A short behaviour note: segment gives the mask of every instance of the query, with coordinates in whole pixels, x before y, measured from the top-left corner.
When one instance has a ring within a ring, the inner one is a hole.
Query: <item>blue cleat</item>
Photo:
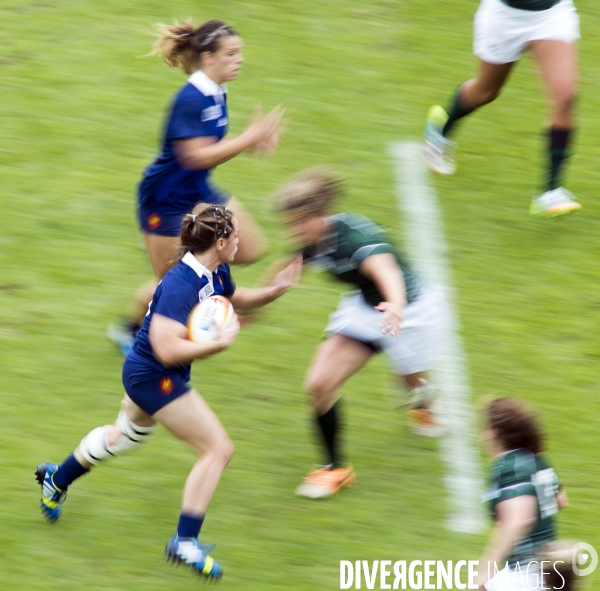
[[[62,491],[55,486],[52,477],[59,465],[43,463],[37,466],[35,474],[37,482],[41,485],[42,491],[40,504],[42,513],[47,520],[52,523],[56,522],[60,516],[63,504],[67,495],[67,490]]]
[[[135,340],[135,334],[127,327],[123,324],[115,323],[111,323],[107,329],[107,338],[116,345],[124,356],[126,357],[132,347]]]
[[[223,569],[220,564],[213,559],[208,553],[215,547],[204,546],[197,538],[180,538],[176,533],[170,540],[166,546],[164,554],[167,560],[175,563],[188,565],[193,571],[201,576],[211,580],[217,580],[221,578],[223,574]]]

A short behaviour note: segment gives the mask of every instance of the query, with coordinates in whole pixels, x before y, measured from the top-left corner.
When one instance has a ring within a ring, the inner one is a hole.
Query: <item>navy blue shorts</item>
[[[140,227],[142,231],[163,236],[178,237],[181,233],[181,225],[183,218],[188,212],[172,215],[165,215],[147,206],[138,206],[137,216]],[[215,204],[219,205],[228,203],[230,195],[220,191],[215,190],[199,202]],[[189,211],[193,209],[193,205]]]
[[[149,415],[153,415],[162,408],[187,392],[192,389],[180,372],[167,370],[159,371],[143,362],[128,355],[123,365],[122,378],[125,391],[132,401]]]
[[[176,237],[180,236],[182,220],[185,214],[169,215],[165,215],[149,210],[145,210],[138,208],[138,219],[140,227],[142,231],[164,236]]]

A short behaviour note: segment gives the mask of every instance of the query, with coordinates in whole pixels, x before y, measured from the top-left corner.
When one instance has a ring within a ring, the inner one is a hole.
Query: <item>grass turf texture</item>
[[[429,2],[211,2],[133,3],[6,0],[0,7],[0,88],[2,205],[0,319],[0,371],[4,385],[0,406],[0,481],[3,490],[0,535],[0,580],[2,589],[120,590],[189,589],[189,573],[163,565],[160,552],[176,525],[182,486],[196,455],[163,430],[141,451],[108,463],[73,486],[61,522],[52,527],[41,520],[33,471],[39,461],[61,461],[91,427],[114,420],[122,392],[119,354],[104,337],[105,326],[123,309],[133,288],[151,276],[134,221],[134,186],[155,152],[165,106],[185,78],[154,58],[140,59],[152,42],[143,32],[151,23],[194,15],[197,21],[218,16],[238,27],[247,41],[242,77],[230,85],[231,132],[239,131],[255,103],[285,104],[294,122],[277,155],[266,163],[243,156],[219,168],[216,181],[246,202],[271,238],[270,260],[235,274],[239,284],[250,284],[269,261],[285,251],[280,225],[263,201],[289,174],[305,166],[329,162],[349,176],[349,192],[340,207],[362,212],[401,235],[388,142],[419,137],[429,104],[446,101],[457,84],[472,75],[471,22],[477,3]],[[458,175],[434,181],[443,211],[474,394],[505,393],[522,396],[539,406],[550,437],[550,455],[569,493],[572,505],[560,518],[561,534],[600,547],[597,458],[599,355],[598,236],[600,213],[595,196],[599,181],[600,83],[595,75],[600,11],[592,0],[578,0],[583,30],[579,134],[568,185],[585,206],[581,216],[558,223],[532,221],[527,214],[528,199],[538,192],[545,100],[529,57],[522,60],[500,100],[461,124]],[[301,382],[329,312],[336,304],[339,288],[319,276],[308,273],[301,287],[276,304],[223,355],[195,365],[193,381],[219,415],[236,444],[236,454],[224,476],[209,511],[203,537],[220,545],[214,555],[225,567],[222,589],[339,589],[339,560],[478,559],[485,537],[453,534],[443,529],[447,510],[437,443],[409,435],[401,412],[393,412],[384,362],[377,359],[345,388],[346,454],[358,470],[358,487],[327,503],[310,503],[291,495],[304,472],[321,459],[315,448]]]

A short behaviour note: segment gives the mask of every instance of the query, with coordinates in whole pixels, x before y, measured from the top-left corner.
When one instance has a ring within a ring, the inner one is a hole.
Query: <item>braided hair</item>
[[[233,213],[223,205],[200,203],[182,219],[181,244],[179,251],[179,257],[183,256],[187,251],[202,253],[211,248],[218,239],[222,238],[226,240],[231,236],[234,230],[233,221]]]

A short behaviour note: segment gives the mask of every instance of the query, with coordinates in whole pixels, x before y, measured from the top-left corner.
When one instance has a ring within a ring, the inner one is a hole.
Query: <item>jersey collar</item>
[[[206,96],[221,96],[227,94],[227,87],[225,84],[221,85],[218,84],[211,79],[201,70],[197,70],[188,78],[188,82],[195,86],[200,92]]]
[[[206,277],[212,285],[212,273],[197,260],[194,256],[190,250],[182,257],[181,261],[188,266],[194,270],[199,277]]]
[[[324,256],[330,254],[335,251],[337,247],[338,237],[336,220],[336,216],[331,216],[324,219],[324,234],[318,240],[316,245],[317,255]]]

